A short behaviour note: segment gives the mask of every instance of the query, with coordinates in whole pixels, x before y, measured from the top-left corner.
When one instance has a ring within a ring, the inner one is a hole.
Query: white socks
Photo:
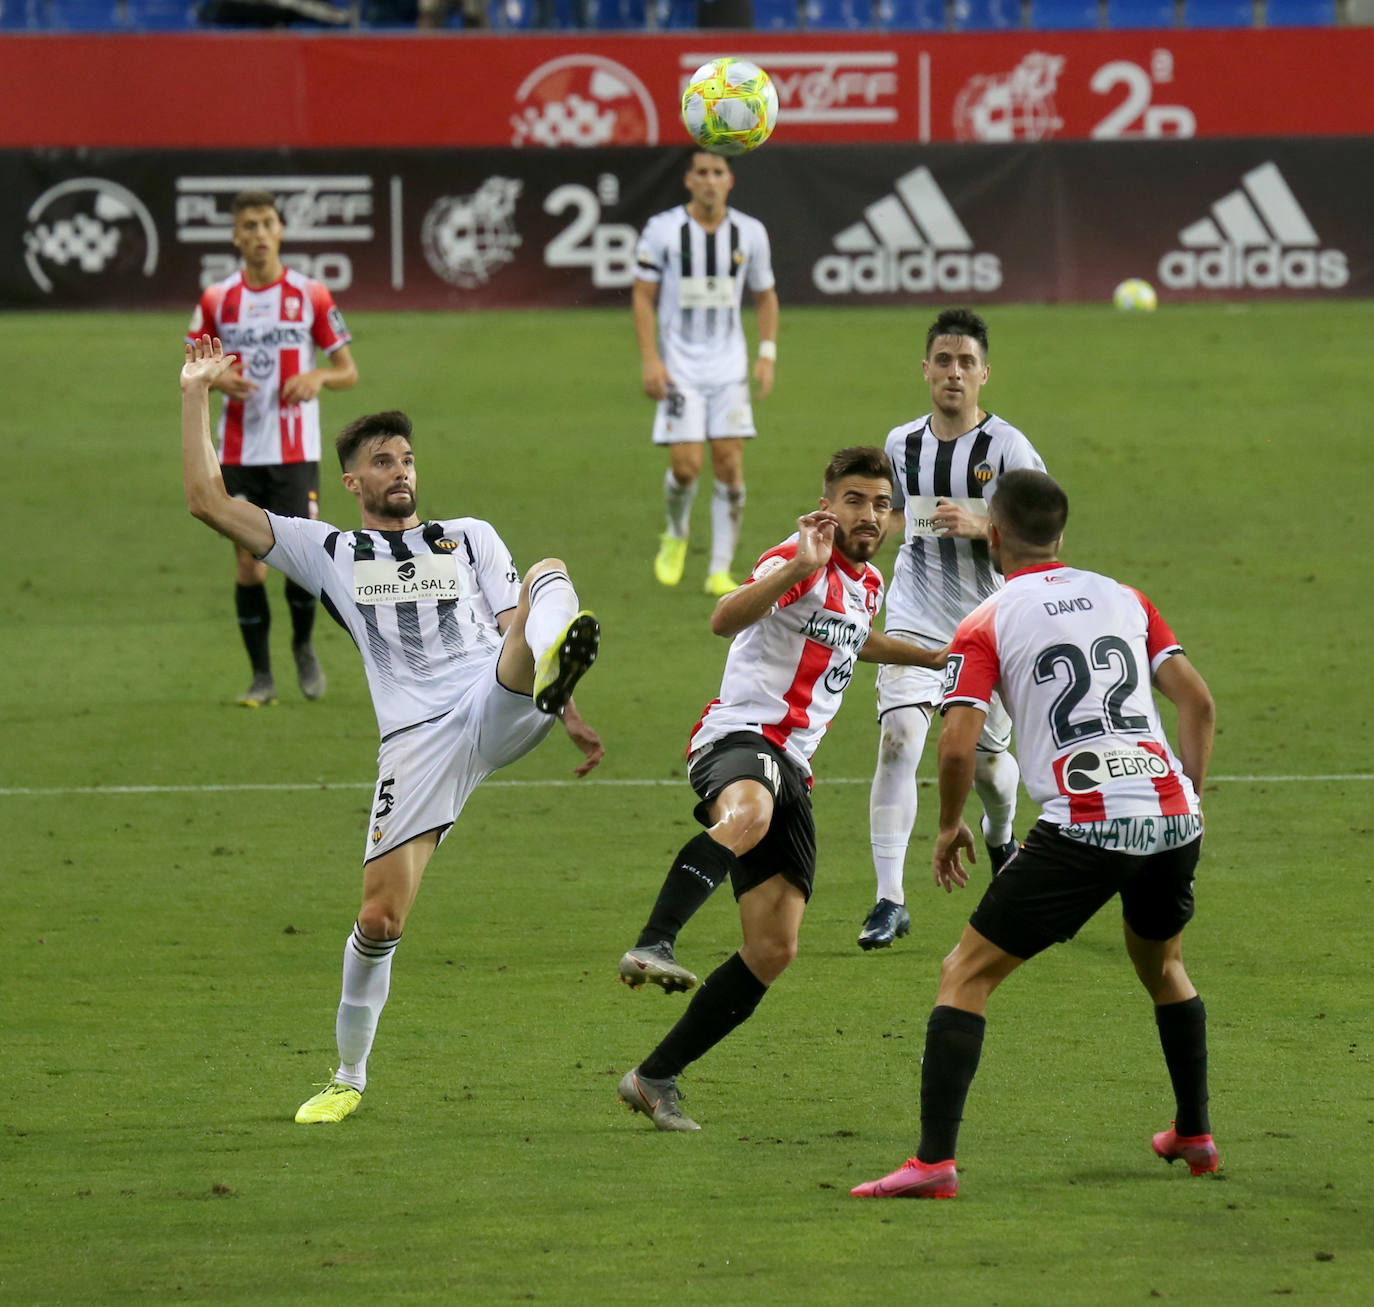
[[[981,823],[984,840],[989,847],[996,847],[1006,844],[1012,837],[1017,800],[1017,788],[1020,776],[1019,766],[1010,751],[991,753],[979,751],[976,756],[974,788],[984,808],[984,816]]]
[[[877,764],[870,792],[870,837],[877,884],[877,898],[904,904],[903,873],[905,857],[918,806],[916,773],[931,720],[923,709],[912,706],[889,711],[882,717]]]
[[[336,1019],[336,1036],[339,1066],[334,1079],[362,1091],[366,1086],[366,1062],[371,1049],[380,1015],[388,997],[392,958],[399,939],[377,940],[366,937],[356,923],[344,947],[342,995]]]
[[[664,495],[667,518],[667,533],[675,539],[687,539],[689,535],[690,515],[697,490],[696,479],[684,486],[679,484],[670,468],[666,471],[664,483]]]
[[[525,640],[533,655],[536,663],[552,646],[579,611],[578,596],[567,573],[559,570],[550,570],[539,575],[529,584],[529,611],[525,624]]]
[[[729,572],[738,543],[746,494],[744,483],[734,486],[727,486],[717,482],[713,488],[711,503],[712,545],[708,573]]]

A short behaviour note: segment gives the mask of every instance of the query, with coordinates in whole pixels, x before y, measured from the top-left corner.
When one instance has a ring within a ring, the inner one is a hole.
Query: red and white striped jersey
[[[315,348],[331,355],[352,339],[327,287],[289,268],[278,280],[262,288],[249,287],[241,270],[204,291],[188,326],[187,341],[193,341],[207,332],[222,339],[225,353],[238,355],[244,376],[259,386],[244,402],[225,397],[219,417],[218,435],[220,464],[251,466],[319,462],[321,446],[319,400],[289,405],[281,403],[280,392],[285,379],[313,369]]]
[[[1023,781],[1046,821],[1065,827],[1136,817],[1188,817],[1199,812],[1198,799],[1168,741],[1151,690],[1152,675],[1166,659],[1183,651],[1172,631],[1145,595],[1108,577],[1055,562],[1013,573],[1001,589],[959,623],[946,668],[944,706],[967,705],[985,709],[995,686],[1013,719]]]
[[[883,598],[883,577],[871,564],[855,569],[836,552],[827,565],[784,593],[769,614],[734,636],[728,651],[719,697],[707,705],[689,740],[688,753],[735,731],[758,732],[779,748],[809,777],[810,759],[838,709],[858,655],[869,635]],[[761,579],[796,556],[795,536],[762,555],[745,584]]]

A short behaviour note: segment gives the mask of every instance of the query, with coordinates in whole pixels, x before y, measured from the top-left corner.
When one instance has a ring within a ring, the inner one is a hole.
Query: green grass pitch
[[[907,872],[914,933],[889,952],[860,954],[854,939],[873,892],[865,812],[875,739],[869,666],[817,757],[818,884],[797,961],[749,1024],[683,1077],[699,1136],[662,1136],[615,1105],[615,1083],[673,1021],[683,1002],[612,983],[670,857],[693,829],[681,758],[686,731],[717,685],[725,645],[708,633],[703,494],[684,586],[668,593],[651,580],[664,460],[651,446],[628,313],[351,317],[361,385],[323,400],[327,430],[363,411],[402,406],[416,419],[421,512],[490,517],[522,563],[561,554],[605,626],[604,655],[578,697],[609,749],[593,781],[569,785],[576,752],[560,737],[480,791],[431,868],[399,954],[363,1108],[340,1129],[295,1127],[293,1109],[331,1069],[339,959],[353,911],[376,737],[358,659],[343,632],[320,619],[329,696],[307,705],[290,686],[286,610],[271,580],[282,706],[251,713],[229,706],[248,678],[232,617],[231,550],[184,513],[177,450],[180,315],[0,315],[0,450],[9,473],[1,603],[0,1302],[20,1304],[324,1303],[1027,1304],[1366,1302],[1373,1283],[1370,860],[1370,304],[1183,307],[1135,317],[1095,308],[994,309],[989,405],[1029,433],[1074,503],[1065,557],[1145,588],[1180,635],[1220,702],[1207,842],[1185,954],[1211,1014],[1212,1110],[1225,1171],[1196,1181],[1149,1153],[1172,1108],[1148,1002],[1127,969],[1111,909],[998,992],[961,1142],[962,1193],[954,1203],[857,1202],[846,1191],[915,1151],[921,1042],[938,966],[975,900],[929,886],[933,790],[925,788]],[[744,558],[774,543],[814,501],[826,457],[925,410],[918,355],[932,309],[784,311],[777,393],[757,410],[763,437],[748,448]],[[685,932],[679,955],[702,973],[737,947],[734,905],[721,893]],[[323,516],[349,526],[354,509],[326,465]]]

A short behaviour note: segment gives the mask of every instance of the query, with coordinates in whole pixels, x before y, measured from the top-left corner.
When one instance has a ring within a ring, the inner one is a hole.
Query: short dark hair
[[[938,338],[948,336],[965,336],[979,342],[985,361],[988,355],[988,329],[985,320],[972,310],[961,308],[943,310],[928,329],[924,356],[929,357],[934,341]]]
[[[696,146],[689,150],[687,158],[687,168],[688,172],[695,164],[696,155],[703,154],[723,162],[729,171],[733,172],[732,161],[730,157],[718,151],[710,149],[704,146]]]
[[[269,189],[251,188],[238,191],[232,200],[232,211],[236,218],[241,211],[251,208],[271,207],[280,220],[283,216],[274,195]]]
[[[1055,480],[1046,473],[1030,469],[1016,469],[1005,473],[999,478],[989,508],[1000,529],[1020,542],[1038,548],[1052,547],[1064,533],[1069,509],[1067,495]]]
[[[832,457],[825,470],[824,485],[827,496],[834,485],[843,478],[855,476],[886,480],[891,484],[893,480],[891,460],[883,449],[870,446],[855,446],[839,450]]]
[[[363,444],[371,440],[402,437],[410,441],[412,436],[412,423],[406,414],[396,409],[362,416],[345,426],[336,437],[335,444],[342,470],[347,470]]]

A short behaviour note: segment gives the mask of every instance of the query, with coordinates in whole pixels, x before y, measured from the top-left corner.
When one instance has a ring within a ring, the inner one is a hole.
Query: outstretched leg
[[[367,1082],[367,1062],[375,1037],[380,1015],[389,995],[392,960],[428,861],[438,843],[438,831],[426,832],[365,864],[362,900],[357,919],[344,948],[341,998],[336,1017],[338,1068],[330,1084],[300,1107],[295,1118],[298,1123],[339,1123],[357,1107]]]

